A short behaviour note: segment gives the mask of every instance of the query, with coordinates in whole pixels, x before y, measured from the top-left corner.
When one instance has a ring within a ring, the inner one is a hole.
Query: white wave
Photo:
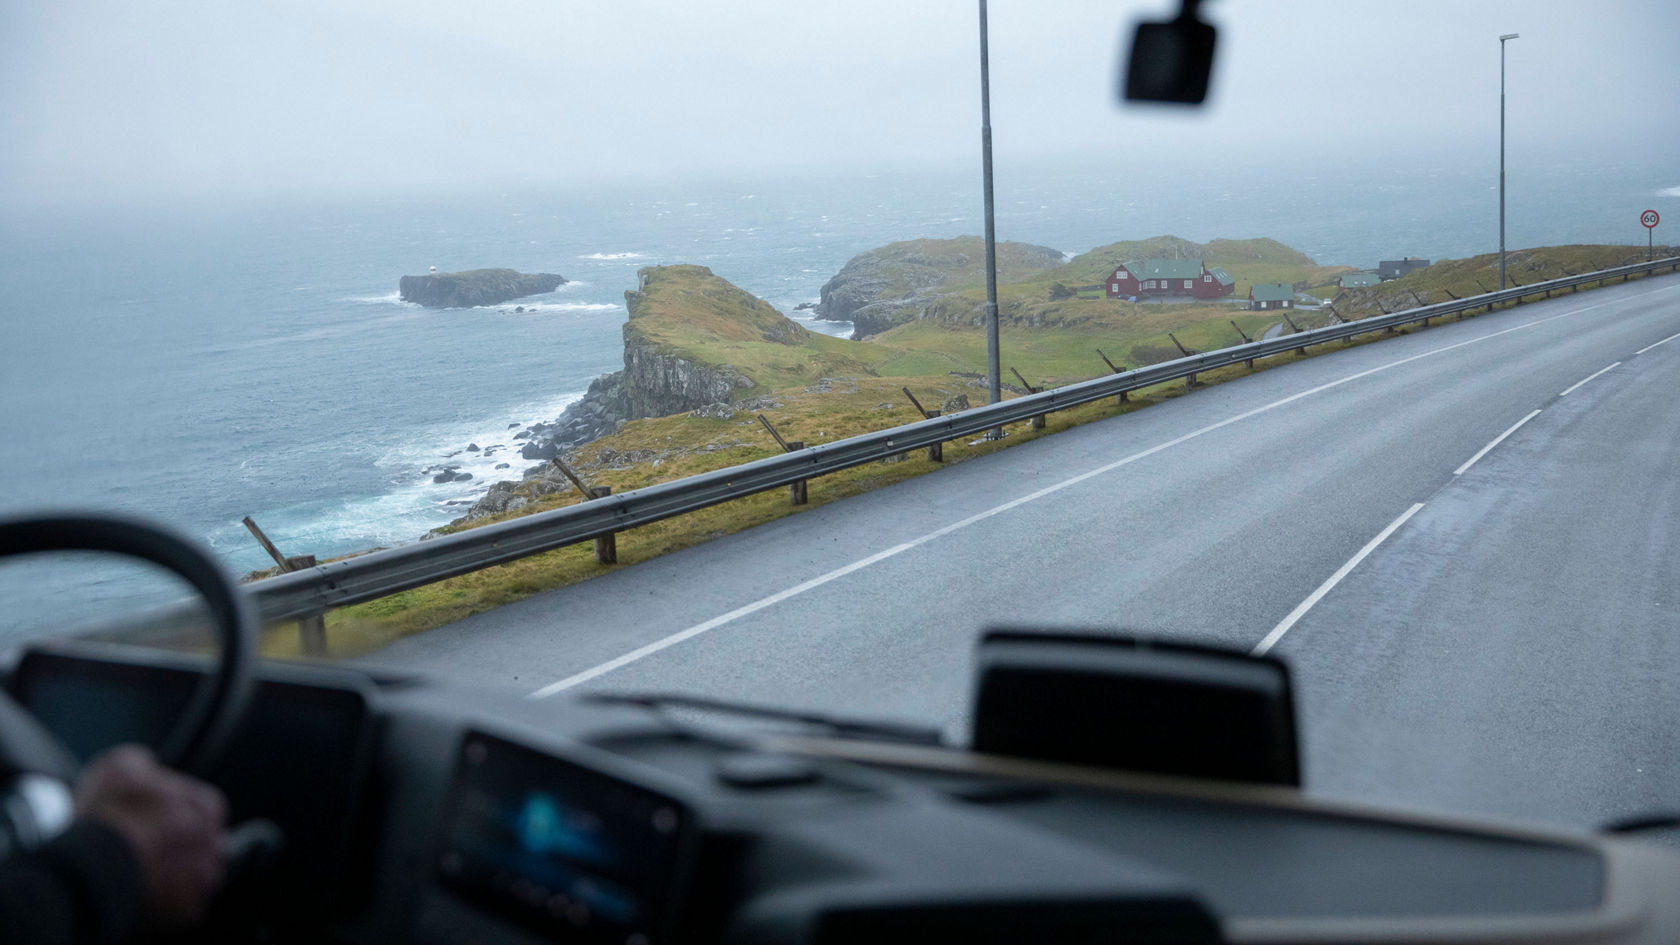
[[[498,310],[512,311],[513,307],[522,307],[526,313],[556,312],[607,311],[623,309],[622,305],[610,303],[563,302],[511,302],[496,306]]]
[[[1676,186],[1659,190],[1657,193],[1658,196],[1673,197],[1680,197],[1680,186]]]
[[[395,304],[415,306],[419,303],[407,302],[401,299],[400,292],[394,290],[386,294],[367,296],[354,296],[346,297],[343,301],[365,304]]]
[[[581,255],[577,258],[583,259],[598,260],[612,260],[645,258],[643,253],[636,252],[626,252],[604,253],[598,252],[596,253]]]

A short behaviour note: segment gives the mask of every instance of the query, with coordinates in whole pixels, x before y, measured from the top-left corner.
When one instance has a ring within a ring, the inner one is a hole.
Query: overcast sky
[[[0,8],[0,197],[393,190],[429,185],[563,184],[598,178],[895,166],[970,160],[977,143],[976,4],[967,0],[626,0],[466,2],[458,0],[7,0]],[[1496,161],[1500,32],[1521,32],[1509,50],[1511,148],[1597,157],[1636,148],[1672,162],[1680,150],[1677,0],[1423,0],[1363,4],[1341,0],[1208,0],[1204,11],[1222,30],[1211,106],[1193,113],[1116,106],[1113,92],[1124,35],[1140,15],[1159,15],[1169,4],[1054,0],[992,0],[993,123],[999,159],[1335,161],[1422,150]]]

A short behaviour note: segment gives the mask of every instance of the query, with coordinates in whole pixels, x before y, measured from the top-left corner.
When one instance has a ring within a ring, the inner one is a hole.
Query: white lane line
[[[1253,648],[1250,655],[1259,656],[1265,654],[1317,603],[1383,542],[1423,507],[1425,503],[1416,503],[1387,526],[1282,620]]]
[[[1680,337],[1680,333],[1676,333],[1635,352],[1636,356],[1644,353],[1656,347]]]
[[[1563,398],[1592,380],[1620,365],[1622,362],[1618,361],[1592,374],[1561,392],[1558,396]]]
[[[1540,413],[1542,410],[1536,409],[1516,423],[1485,446],[1461,466],[1454,470],[1453,475],[1460,476],[1499,444]]]
[[[628,653],[535,690],[528,698],[546,698],[802,593],[966,527],[1230,425],[1324,391],[1416,361],[1627,300],[1616,299],[1590,305],[1400,359],[1311,388],[1201,428],[984,511],[914,539],[859,560],[650,643]],[[1648,294],[1680,287],[1676,285],[1654,290]]]

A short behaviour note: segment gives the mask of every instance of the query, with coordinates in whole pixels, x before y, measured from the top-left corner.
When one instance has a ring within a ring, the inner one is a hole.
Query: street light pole
[[[979,0],[980,63],[982,113],[981,133],[983,166],[985,267],[987,296],[985,312],[987,336],[989,403],[1001,402],[1001,385],[997,294],[991,130],[989,114],[989,76],[987,20],[987,0]],[[1003,431],[1001,425],[988,432],[987,439],[1002,439]]]
[[[1500,73],[1501,77],[1500,94],[1500,164],[1499,187],[1499,262],[1500,290],[1507,288],[1506,269],[1505,222],[1506,213],[1505,206],[1506,178],[1505,165],[1505,45],[1507,41],[1518,38],[1518,33],[1500,35]]]

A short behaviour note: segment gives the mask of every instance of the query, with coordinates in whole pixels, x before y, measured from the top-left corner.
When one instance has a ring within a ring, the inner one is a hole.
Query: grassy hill
[[[1490,253],[1459,260],[1443,260],[1394,280],[1366,289],[1340,290],[1332,300],[1337,311],[1347,317],[1364,317],[1407,308],[1485,293],[1499,289],[1498,254]],[[1579,273],[1643,261],[1647,250],[1638,246],[1577,244],[1507,251],[1507,276],[1516,284],[1525,285]],[[1659,247],[1657,257],[1673,251]]]
[[[1351,267],[1320,266],[1303,254],[1271,239],[1213,240],[1203,245],[1168,235],[1147,240],[1119,242],[1098,247],[1056,268],[998,286],[999,318],[1006,323],[1032,328],[1059,327],[1085,329],[1101,326],[1129,331],[1142,315],[1145,320],[1185,324],[1224,317],[1231,307],[1228,301],[1199,306],[1163,305],[1159,303],[1125,303],[1098,297],[1051,300],[1052,288],[1101,284],[1119,263],[1135,259],[1202,258],[1209,267],[1223,267],[1236,281],[1231,300],[1245,299],[1251,285],[1260,282],[1302,283],[1310,287],[1330,284]],[[957,324],[977,324],[982,317],[985,299],[983,287],[971,286],[944,292],[925,307],[924,319]],[[1174,315],[1157,315],[1157,310],[1164,307],[1193,309]]]
[[[638,289],[625,294],[630,315],[623,332],[627,346],[648,345],[667,358],[729,367],[751,379],[759,388],[773,389],[810,383],[823,376],[871,373],[869,365],[855,356],[862,353],[857,344],[811,331],[785,317],[770,304],[743,291],[700,265],[648,267],[640,271]]]

